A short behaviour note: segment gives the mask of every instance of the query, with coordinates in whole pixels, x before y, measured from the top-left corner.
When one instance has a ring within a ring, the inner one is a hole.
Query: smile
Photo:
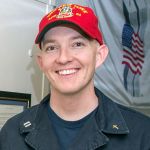
[[[62,70],[56,72],[60,75],[70,75],[75,73],[80,69],[65,69],[67,70]]]

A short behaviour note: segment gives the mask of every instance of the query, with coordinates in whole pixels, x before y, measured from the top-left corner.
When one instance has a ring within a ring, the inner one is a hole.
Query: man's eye
[[[47,47],[46,47],[45,51],[48,51],[46,52],[51,51],[58,49],[54,46],[49,46]]]
[[[81,42],[76,42],[74,45],[74,47],[81,47],[85,45]]]

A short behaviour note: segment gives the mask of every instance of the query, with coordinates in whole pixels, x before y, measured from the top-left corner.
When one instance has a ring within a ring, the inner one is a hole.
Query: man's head
[[[96,68],[102,64],[106,57],[108,53],[108,49],[103,43],[101,32],[99,31],[97,19],[92,10],[89,8],[71,4],[70,5],[66,4],[68,5],[63,5],[51,12],[45,17],[41,20],[39,32],[36,39],[36,43],[40,45],[41,51],[37,57],[37,61],[40,68],[44,72],[51,84],[51,92],[53,93],[74,94],[81,91],[85,89],[89,92],[90,89],[93,88],[93,76]],[[83,21],[79,19],[86,19],[89,17],[95,17],[91,19],[91,21],[85,20]],[[82,15],[87,17],[81,17]],[[87,21],[87,25],[85,22]]]
[[[65,23],[70,24],[74,24],[74,25],[79,27],[80,29],[81,30],[90,37],[97,40],[102,46],[103,42],[102,34],[98,26],[98,20],[93,11],[91,8],[78,5],[74,4],[63,4],[46,15],[44,16],[39,25],[39,32],[35,40],[35,43],[40,45],[43,38],[46,32],[50,29],[58,25],[65,24]]]

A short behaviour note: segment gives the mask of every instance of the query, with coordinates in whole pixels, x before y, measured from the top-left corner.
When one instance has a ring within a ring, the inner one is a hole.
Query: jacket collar
[[[80,135],[78,135],[77,139],[70,149],[73,150],[79,149],[77,150],[89,149],[93,150],[97,148],[107,144],[109,140],[110,139],[106,136],[109,134],[115,134],[119,136],[123,134],[128,134],[129,132],[129,130],[123,117],[116,103],[113,102],[99,91],[100,90],[95,89],[96,94],[99,100],[99,106],[96,114],[96,118],[90,118],[93,120],[88,120],[88,121],[84,127],[82,131],[81,129]]]
[[[37,107],[35,107],[34,111],[37,111],[33,113],[31,111],[34,109],[30,109],[26,112],[29,113],[24,117],[20,123],[20,133],[25,135],[25,142],[31,147],[36,150],[49,150],[49,147],[51,147],[51,149],[60,150],[60,149],[58,146],[57,139],[53,130],[52,125],[48,117],[47,111],[47,107],[49,100],[50,95],[49,97],[49,95],[45,97]],[[34,116],[30,115],[33,114],[34,114]]]
[[[95,91],[97,96],[99,100],[99,106],[96,115],[96,119],[92,120],[94,121],[89,121],[86,126],[81,133],[82,136],[79,137],[79,142],[78,140],[76,141],[75,142],[73,147],[76,149],[79,144],[81,146],[77,149],[79,150],[83,147],[81,145],[85,146],[86,145],[89,147],[93,147],[93,142],[96,148],[106,144],[109,140],[109,139],[105,134],[105,133],[110,134],[128,134],[129,130],[123,117],[116,103],[112,102],[109,98],[102,94],[99,90],[95,88]],[[40,146],[44,147],[44,150],[48,150],[50,146],[53,149],[58,150],[59,148],[57,143],[57,139],[55,135],[51,124],[49,120],[46,107],[48,102],[49,102],[50,96],[49,94],[48,96],[43,99],[36,109],[36,112],[34,116],[30,115],[32,110],[32,109],[26,112],[28,113],[25,118],[23,118],[20,124],[20,133],[22,134],[26,134],[25,140],[27,144],[34,148],[36,150],[38,149],[43,150]],[[91,138],[87,140],[91,141],[92,142],[87,142],[86,138],[89,137]],[[80,137],[85,140],[81,142],[81,138]],[[75,143],[77,142],[80,143],[80,144]]]
[[[105,133],[112,134],[128,134],[129,132],[129,130],[125,121],[117,104],[112,101],[97,89],[95,87],[95,91],[97,96],[99,100],[99,107],[96,119],[97,121],[97,125],[98,125],[100,130]]]
[[[44,116],[43,112],[45,112],[45,107],[47,106],[44,106],[48,103],[49,99],[49,95],[45,97],[40,103],[40,104],[35,107],[36,106],[32,106],[36,108],[34,109],[35,108],[31,109],[30,109],[27,111],[23,113],[27,113],[26,114],[24,118],[23,117],[20,123],[20,133],[22,134],[26,133],[31,132],[36,129],[38,125],[39,126],[41,121],[40,120],[42,116]],[[34,113],[31,112],[34,111]]]

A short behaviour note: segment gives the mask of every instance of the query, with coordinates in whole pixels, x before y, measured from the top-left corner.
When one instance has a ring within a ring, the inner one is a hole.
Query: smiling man
[[[103,40],[102,35],[98,26],[98,20],[94,13],[90,8],[73,4],[65,4],[55,9],[45,16],[42,19],[39,26],[39,32],[36,38],[35,43],[39,46],[41,50],[37,55],[37,62],[40,68],[47,77],[51,85],[50,94],[43,99],[40,104],[31,108],[7,121],[0,133],[0,150],[150,150],[150,145],[149,141],[150,137],[150,119],[147,117],[137,112],[115,103],[94,87],[93,76],[97,67],[100,67],[105,60],[108,54],[108,49]]]

